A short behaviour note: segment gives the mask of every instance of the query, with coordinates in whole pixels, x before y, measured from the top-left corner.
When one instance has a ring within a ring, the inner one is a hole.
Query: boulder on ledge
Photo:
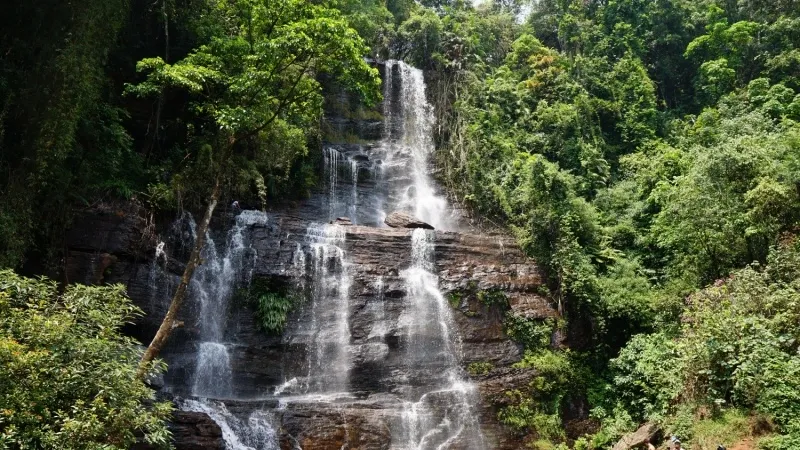
[[[646,423],[640,427],[637,431],[627,434],[619,441],[614,445],[613,450],[628,450],[645,444],[659,432],[659,426],[653,423]]]
[[[354,225],[349,217],[338,217],[334,220],[329,222],[331,223],[329,224],[344,225]]]
[[[407,213],[396,211],[387,216],[384,221],[387,226],[394,228],[413,228],[434,229],[434,227],[427,223],[422,221]]]

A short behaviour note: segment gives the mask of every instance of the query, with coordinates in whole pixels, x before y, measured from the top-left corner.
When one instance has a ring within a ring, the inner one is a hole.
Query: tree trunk
[[[217,175],[208,203],[205,214],[197,229],[197,235],[192,252],[186,266],[179,285],[173,297],[168,311],[152,341],[142,356],[137,372],[137,378],[142,379],[146,376],[151,362],[157,357],[170,335],[173,329],[181,325],[175,320],[184,302],[189,284],[196,268],[201,262],[200,254],[205,244],[206,235],[212,215],[217,204],[220,190],[220,182],[219,175]]]
[[[146,151],[145,160],[149,162],[149,161],[153,148],[159,145],[160,135],[161,118],[165,101],[165,87],[162,87],[159,94],[157,106],[153,136],[149,146]],[[167,0],[162,0],[162,18],[164,22],[164,29],[165,47],[164,62],[169,63],[170,55],[169,18],[167,8]]]

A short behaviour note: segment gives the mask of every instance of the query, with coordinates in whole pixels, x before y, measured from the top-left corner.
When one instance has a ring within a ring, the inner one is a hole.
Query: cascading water
[[[201,342],[197,354],[197,364],[192,394],[199,397],[230,398],[233,393],[231,368],[227,345],[224,341],[224,327],[227,317],[228,304],[236,287],[249,283],[257,255],[245,242],[244,232],[252,225],[267,222],[266,214],[258,211],[244,211],[236,217],[235,225],[228,233],[224,253],[220,253],[211,235],[206,236],[206,244],[201,255],[204,262],[197,269],[191,283],[189,295],[201,304],[198,322]],[[192,219],[191,228],[194,233],[195,227]]]
[[[450,230],[458,228],[458,217],[448,205],[445,197],[439,194],[429,173],[430,159],[435,150],[433,139],[433,111],[426,99],[425,85],[422,71],[401,62],[391,60],[386,62],[386,73],[384,81],[384,114],[383,138],[376,147],[363,154],[363,149],[355,150],[347,146],[328,146],[324,148],[325,171],[328,181],[328,221],[340,216],[348,216],[354,223],[382,227],[384,218],[393,211],[405,211],[432,225],[437,229]],[[376,183],[367,200],[358,194],[359,172],[362,164]],[[351,187],[349,195],[342,190],[342,174],[348,174]]]
[[[307,384],[309,393],[334,393],[347,391],[350,366],[348,353],[350,334],[348,322],[349,310],[349,292],[351,281],[343,247],[345,236],[343,226],[312,224],[307,231],[311,259],[312,297],[310,330],[311,346]]]
[[[277,434],[271,422],[273,418],[266,412],[258,409],[252,412],[245,421],[230,412],[224,403],[220,401],[187,399],[178,403],[182,410],[206,413],[220,426],[228,450],[279,450]]]
[[[235,289],[249,283],[258,255],[250,246],[249,229],[254,225],[268,222],[264,213],[243,211],[226,235],[224,245],[217,245],[209,234],[203,255],[204,263],[196,272],[190,288],[190,301],[199,306],[198,325],[199,335],[193,380],[189,385],[192,397],[177,402],[183,410],[204,412],[220,425],[228,449],[274,450],[280,447],[277,430],[286,411],[320,411],[338,417],[341,448],[359,447],[348,423],[352,407],[378,411],[389,436],[383,448],[402,450],[486,449],[475,407],[477,394],[460,369],[460,344],[449,305],[439,289],[434,256],[436,232],[418,229],[408,233],[410,262],[389,273],[377,274],[356,259],[344,225],[312,223],[294,236],[281,236],[289,241],[290,262],[286,274],[293,274],[297,289],[308,297],[281,338],[283,348],[301,349],[287,357],[303,361],[273,361],[281,366],[281,374],[256,397],[231,400],[237,393],[232,367],[237,343],[227,341],[228,308]],[[433,150],[431,109],[426,100],[422,72],[401,62],[388,61],[384,81],[384,137],[372,146],[344,145],[324,147],[327,192],[319,210],[326,223],[347,215],[354,224],[382,226],[387,213],[402,209],[441,230],[457,229],[459,220],[436,187],[428,171]],[[376,379],[367,380],[357,371],[370,366]],[[355,314],[370,318],[368,326],[353,324]],[[302,448],[301,443],[289,434],[293,448]],[[314,412],[300,415],[314,421]],[[189,229],[194,233],[194,222],[189,220]]]
[[[463,379],[459,365],[459,338],[452,333],[453,321],[447,301],[439,290],[434,261],[435,236],[433,232],[416,228],[412,233],[412,262],[410,267],[401,273],[408,289],[409,305],[400,321],[406,331],[405,335],[404,358],[412,376],[408,387],[401,418],[401,432],[393,434],[393,447],[400,449],[443,449],[458,444],[459,448],[472,449],[483,449],[485,445],[473,407],[477,394],[472,386]]]
[[[223,248],[219,248],[210,232],[206,237],[206,244],[201,254],[203,262],[196,270],[188,291],[189,302],[200,307],[197,322],[200,340],[197,351],[194,379],[191,389],[192,399],[178,400],[178,405],[182,410],[204,412],[220,425],[228,450],[278,450],[276,432],[268,412],[258,409],[251,412],[246,420],[231,414],[221,399],[228,399],[234,395],[234,390],[229,343],[225,342],[225,329],[229,304],[237,287],[246,285],[250,282],[257,255],[246,240],[247,230],[254,225],[267,223],[267,215],[258,211],[243,211],[236,217],[234,226],[228,231]],[[187,248],[196,238],[196,224],[191,215],[187,214],[179,220],[185,222],[189,232],[182,243]],[[159,244],[157,258],[167,259],[163,245]]]
[[[449,230],[457,227],[457,220],[444,197],[438,193],[429,173],[430,159],[435,150],[433,139],[433,111],[427,101],[423,72],[400,61],[387,61],[386,74],[392,73],[397,68],[400,85],[398,104],[400,108],[399,116],[395,116],[395,108],[390,105],[386,119],[390,133],[383,141],[380,150],[383,157],[383,174],[388,185],[388,212],[399,210],[408,212],[439,229]],[[387,77],[384,95],[391,98],[396,91],[394,84],[395,80],[393,75]]]
[[[459,340],[455,333],[449,305],[439,290],[434,261],[435,233],[416,229],[411,235],[411,265],[399,274],[407,292],[399,324],[402,329],[400,379],[406,380],[396,388],[397,406],[393,407],[391,430],[391,448],[401,450],[445,449],[452,447],[475,449],[486,448],[474,408],[477,397],[476,389],[465,380],[460,367]],[[429,173],[429,164],[434,148],[432,137],[432,111],[427,102],[422,72],[401,62],[388,61],[384,81],[384,137],[369,153],[369,166],[375,182],[371,192],[358,194],[359,164],[348,147],[329,146],[324,152],[328,177],[329,219],[347,213],[354,223],[358,221],[375,226],[383,226],[383,218],[391,211],[399,210],[408,212],[439,229],[452,229],[458,227],[458,220],[443,196],[439,195]],[[306,333],[313,335],[308,378],[304,384],[295,377],[275,390],[276,395],[295,394],[288,402],[313,400],[295,396],[301,385],[306,385],[305,393],[341,392],[348,385],[343,379],[352,370],[352,354],[357,359],[367,354],[378,361],[390,352],[386,342],[388,325],[383,294],[385,281],[381,276],[372,281],[379,298],[369,306],[372,323],[365,343],[355,348],[349,345],[348,313],[349,307],[348,296],[352,281],[346,268],[350,263],[344,250],[344,229],[333,225],[314,226],[309,231],[313,307]],[[349,171],[352,187],[349,197],[342,192],[340,179]],[[360,205],[376,205],[377,214],[360,213]],[[305,267],[305,254],[295,253],[295,265],[299,260]],[[336,401],[331,398],[314,397],[313,401]],[[300,273],[307,274],[304,266]]]

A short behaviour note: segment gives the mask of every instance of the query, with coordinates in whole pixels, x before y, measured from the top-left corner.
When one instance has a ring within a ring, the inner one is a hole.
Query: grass
[[[729,448],[734,444],[750,436],[751,434],[751,428],[750,424],[752,419],[740,411],[735,409],[728,409],[715,417],[698,420],[692,425],[692,437],[687,446],[693,450],[716,450],[720,444]]]

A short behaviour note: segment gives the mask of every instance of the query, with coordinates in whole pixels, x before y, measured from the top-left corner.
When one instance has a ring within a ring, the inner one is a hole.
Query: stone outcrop
[[[390,419],[381,412],[388,402],[380,393],[393,390],[400,365],[394,356],[403,342],[398,322],[406,293],[401,273],[411,262],[410,246],[411,230],[400,228],[379,228],[350,225],[345,227],[345,249],[353,263],[349,324],[354,355],[351,385],[359,400],[342,404],[336,412],[314,411],[314,405],[297,405],[287,408],[282,419],[283,439],[336,443],[346,424],[348,436],[364,440],[363,448],[377,448],[368,443],[372,437],[383,439]],[[442,292],[450,299],[461,340],[462,365],[466,367],[472,362],[489,362],[495,369],[475,380],[483,400],[481,404],[482,427],[492,448],[514,448],[517,444],[496,421],[497,411],[508,400],[503,392],[528,380],[531,373],[509,367],[521,358],[521,349],[504,335],[502,325],[503,310],[497,305],[488,305],[476,299],[475,292],[503,292],[516,312],[527,317],[544,318],[556,315],[556,311],[540,293],[543,281],[537,266],[524,256],[508,236],[435,231],[435,262]],[[73,236],[85,236],[90,229],[113,230],[104,241],[115,244],[108,249],[84,244],[76,251],[112,261],[103,271],[102,281],[126,283],[129,294],[147,314],[129,331],[143,342],[148,342],[157,328],[168,306],[170,293],[177,285],[181,267],[180,262],[133,257],[136,252],[117,243],[137,243],[141,241],[142,227],[132,226],[137,220],[124,216],[88,213],[76,221]],[[309,349],[302,339],[286,339],[307,314],[303,307],[291,314],[285,336],[267,335],[256,326],[253,312],[246,304],[234,304],[229,313],[226,341],[238,343],[230,349],[236,398],[258,398],[271,394],[273,387],[281,384],[293,373],[303,373],[305,356]],[[306,228],[315,212],[313,203],[287,210],[268,211],[268,224],[251,226],[248,238],[259,255],[252,276],[275,285],[290,286],[298,275],[293,256],[298,246],[307,245]],[[176,329],[164,352],[170,368],[165,377],[172,394],[187,395],[194,370],[194,357],[198,340],[197,309],[189,305],[180,316],[186,326]],[[387,349],[381,349],[370,341],[370,334],[375,309],[372,305],[380,301],[385,303]],[[180,229],[162,235],[174,255],[180,255]],[[97,273],[96,269],[76,263],[72,273]],[[230,217],[220,216],[214,220],[215,229],[223,228]],[[380,293],[374,282],[376,276],[383,279],[383,289]],[[190,431],[180,439],[192,440]],[[333,448],[320,444],[311,448]],[[97,281],[90,277],[81,281]]]
[[[171,420],[170,429],[173,435],[173,441],[177,444],[184,450],[225,450],[225,445],[220,426],[204,413],[181,411],[175,411]]]
[[[416,218],[410,214],[403,212],[396,211],[391,213],[385,218],[384,223],[390,227],[395,228],[405,228],[412,229],[417,228],[430,229],[434,229],[433,226]]]
[[[226,448],[221,427],[206,414],[197,412],[175,410],[172,415],[171,421],[169,425],[169,429],[172,434],[172,442],[179,450],[223,450]],[[157,450],[157,447],[141,442],[131,447],[131,450]]]
[[[613,450],[627,450],[638,447],[647,443],[659,432],[659,428],[656,424],[650,423],[646,423],[634,432],[627,434],[614,445]]]

